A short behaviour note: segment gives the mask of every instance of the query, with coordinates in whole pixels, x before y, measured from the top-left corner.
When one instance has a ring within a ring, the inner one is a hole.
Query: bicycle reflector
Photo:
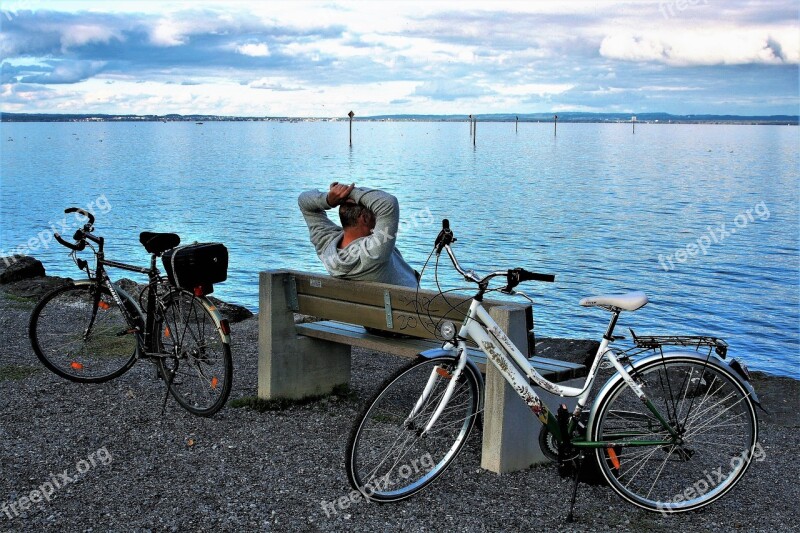
[[[443,321],[440,326],[439,329],[440,334],[443,339],[449,341],[454,339],[456,335],[457,331],[454,323],[450,321]]]

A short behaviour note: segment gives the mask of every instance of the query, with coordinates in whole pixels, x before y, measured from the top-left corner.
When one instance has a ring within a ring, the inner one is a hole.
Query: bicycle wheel
[[[179,404],[195,415],[211,416],[224,406],[231,390],[233,369],[230,347],[224,333],[219,328],[204,300],[186,291],[175,291],[165,296],[159,322],[161,354],[157,359],[162,375],[170,384],[170,391]]]
[[[654,415],[621,379],[600,401],[589,431],[593,440],[613,442],[615,446],[596,450],[597,461],[610,486],[624,499],[642,508],[663,513],[676,513],[700,508],[713,502],[729,491],[741,478],[750,464],[757,442],[757,419],[753,404],[746,390],[729,371],[719,364],[697,358],[676,355],[657,359],[638,368],[633,375],[649,399],[680,436],[680,441],[675,442]],[[636,445],[637,441],[664,441],[661,445]]]
[[[29,335],[33,349],[39,359],[45,366],[58,375],[72,381],[86,383],[100,383],[120,376],[134,365],[138,344],[137,331],[129,325],[125,314],[112,297],[108,288],[86,283],[61,287],[47,294],[35,307],[29,323]],[[134,306],[129,304],[129,315],[134,313]],[[99,301],[95,302],[99,290]],[[139,319],[137,311],[135,320]]]
[[[346,468],[350,484],[372,501],[389,502],[404,499],[421,490],[440,476],[464,445],[477,419],[480,392],[479,379],[468,365],[462,372],[449,402],[434,426],[425,436],[420,435],[440,403],[458,361],[456,357],[444,356],[431,359],[419,359],[390,377],[368,404],[351,434],[346,452]],[[410,416],[419,400],[421,401],[414,416]],[[423,393],[426,389],[430,393],[423,399]]]

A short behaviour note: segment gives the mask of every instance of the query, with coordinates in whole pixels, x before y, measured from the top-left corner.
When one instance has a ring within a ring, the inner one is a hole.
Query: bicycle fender
[[[437,357],[446,356],[455,357],[457,350],[455,349],[448,350],[443,348],[435,348],[418,353],[418,357],[429,359]],[[482,388],[484,384],[483,375],[473,360],[467,357],[467,364],[476,376]]]
[[[699,362],[719,367],[729,373],[735,379],[738,384],[742,386],[750,397],[754,404],[763,409],[756,393],[751,384],[745,380],[723,360],[714,355],[708,357],[695,352],[671,351],[664,354],[657,353],[644,358],[625,366],[625,370],[629,373],[644,366],[665,358],[679,357],[693,359]],[[599,392],[593,404],[587,425],[587,429],[593,427],[594,418],[597,412],[596,408],[619,382],[623,381],[622,375],[617,372],[610,378]]]
[[[230,327],[227,320],[224,320],[219,310],[207,297],[203,296],[204,297],[197,297],[212,317],[214,321],[216,329],[219,330],[222,335],[224,342],[230,344],[231,340],[230,335]]]

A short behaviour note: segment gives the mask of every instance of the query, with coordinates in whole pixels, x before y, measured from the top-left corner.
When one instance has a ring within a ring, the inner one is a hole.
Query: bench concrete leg
[[[547,461],[538,446],[538,436],[541,425],[539,421],[503,377],[493,364],[486,363],[486,377],[483,440],[481,467],[496,473],[505,473],[527,468],[533,464]],[[490,315],[523,353],[527,353],[527,332],[525,314],[523,310],[509,307],[495,307],[490,310]]]
[[[351,346],[297,335],[294,323],[294,316],[287,299],[290,275],[280,271],[260,272],[259,303],[259,333],[258,396],[265,399],[284,398],[297,399],[309,396],[327,394],[331,392],[335,386],[349,384],[351,369]]]

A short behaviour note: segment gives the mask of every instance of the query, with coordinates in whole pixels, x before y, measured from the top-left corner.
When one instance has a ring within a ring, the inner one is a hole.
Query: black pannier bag
[[[194,243],[188,245],[180,246],[168,251],[163,254],[162,261],[170,283],[175,286],[194,292],[198,296],[213,293],[213,283],[219,283],[227,280],[228,256],[228,250],[222,243]]]

